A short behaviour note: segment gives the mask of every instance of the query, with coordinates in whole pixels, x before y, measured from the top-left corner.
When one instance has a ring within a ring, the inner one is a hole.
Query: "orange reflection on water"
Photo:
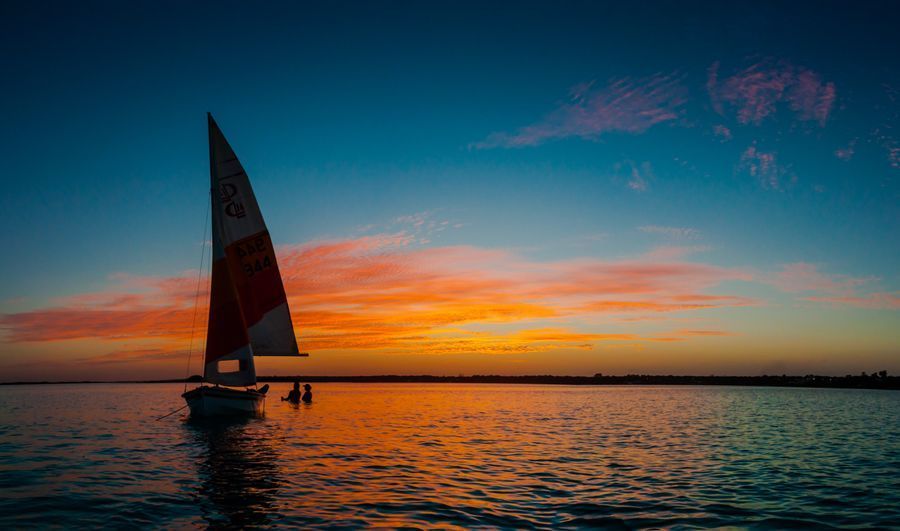
[[[294,408],[271,402],[265,422],[276,424],[281,435],[275,438],[278,469],[287,489],[316,489],[295,499],[293,510],[308,515],[331,513],[339,508],[344,517],[395,525],[428,525],[458,523],[459,513],[497,517],[497,525],[527,525],[517,514],[529,514],[535,504],[566,504],[585,496],[642,504],[650,501],[639,486],[677,479],[674,470],[699,469],[710,466],[704,448],[694,442],[715,415],[706,408],[686,407],[667,390],[658,393],[632,388],[586,388],[549,386],[420,384],[383,385],[325,384],[314,386],[315,403]],[[453,513],[453,518],[442,519],[442,513]]]
[[[177,416],[152,421],[180,406],[181,385],[94,385],[12,386],[0,389],[0,488],[0,523],[5,509],[19,526],[44,527],[60,520],[85,527],[143,525],[173,528],[295,526],[505,528],[718,526],[777,522],[818,525],[831,522],[882,525],[896,521],[897,493],[890,488],[900,437],[899,394],[878,391],[704,387],[603,387],[449,384],[314,384],[314,403],[294,406],[276,399],[290,384],[274,384],[264,419],[201,422]],[[852,493],[853,505],[833,503],[835,491]]]

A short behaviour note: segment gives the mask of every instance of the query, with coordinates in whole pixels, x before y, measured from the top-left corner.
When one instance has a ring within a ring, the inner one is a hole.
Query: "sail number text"
[[[246,276],[251,277],[273,266],[274,260],[270,257],[266,243],[263,238],[257,238],[252,241],[244,242],[237,245],[237,253],[241,260],[241,264]]]

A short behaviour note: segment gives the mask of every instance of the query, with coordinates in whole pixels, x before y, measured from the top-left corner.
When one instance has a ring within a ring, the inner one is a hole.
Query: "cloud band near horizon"
[[[759,305],[763,301],[720,291],[726,281],[759,282],[799,296],[806,301],[871,308],[900,309],[900,294],[860,291],[875,279],[826,275],[810,264],[792,264],[769,276],[738,268],[727,268],[684,260],[691,248],[667,247],[634,258],[613,261],[588,258],[540,262],[510,251],[461,246],[414,248],[408,235],[398,233],[280,247],[279,261],[303,350],[372,350],[401,353],[446,354],[459,353],[496,354],[591,348],[602,342],[668,342],[734,334],[729,330],[687,330],[666,325],[666,316],[719,308]],[[7,343],[97,340],[109,344],[154,344],[96,356],[97,362],[134,361],[146,356],[168,358],[175,351],[183,351],[192,332],[196,271],[173,277],[140,277],[114,274],[110,289],[60,299],[48,307],[0,316]],[[648,319],[660,320],[664,330],[652,333],[622,331],[622,327]],[[645,232],[674,232],[657,226],[644,226]],[[205,328],[205,307],[200,307],[198,328]]]

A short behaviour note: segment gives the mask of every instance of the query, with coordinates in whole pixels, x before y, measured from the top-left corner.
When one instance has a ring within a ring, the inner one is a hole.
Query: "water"
[[[582,387],[444,384],[314,384],[315,404],[297,407],[270,399],[265,419],[223,423],[190,422],[180,413],[158,422],[153,419],[180,406],[181,385],[122,385],[2,386],[0,392],[0,527],[260,527],[283,525],[306,527],[511,527],[515,528],[748,526],[753,527],[888,527],[900,523],[900,393],[887,391],[707,387]],[[274,384],[272,394],[287,394],[287,384]]]

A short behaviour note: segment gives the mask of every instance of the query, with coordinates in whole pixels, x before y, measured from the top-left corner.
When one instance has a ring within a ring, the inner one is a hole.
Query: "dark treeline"
[[[869,374],[864,372],[858,375],[832,376],[809,375],[717,376],[643,375],[636,374],[616,376],[597,374],[589,376],[524,375],[520,376],[485,375],[456,376],[408,375],[344,376],[262,376],[257,379],[261,382],[291,382],[296,380],[304,382],[391,383],[485,383],[518,384],[593,385],[703,385],[844,388],[877,389],[900,389],[900,377],[888,375],[885,370]],[[181,383],[185,379],[167,380],[104,382],[85,381],[75,382],[8,382],[1,385],[69,383]],[[186,380],[190,382],[200,382],[202,377],[195,375]]]
[[[258,379],[263,382],[290,382],[296,380],[307,382],[399,383],[492,383],[517,384],[597,385],[708,385],[753,386],[810,387],[884,389],[900,389],[900,377],[888,375],[886,370],[871,374],[861,373],[860,375],[830,376],[808,375],[802,376],[780,375],[746,376],[711,376],[647,375],[634,374],[622,376],[614,376],[598,374],[587,376],[526,375],[522,376],[484,375],[460,376],[404,375],[352,376],[264,376]]]

